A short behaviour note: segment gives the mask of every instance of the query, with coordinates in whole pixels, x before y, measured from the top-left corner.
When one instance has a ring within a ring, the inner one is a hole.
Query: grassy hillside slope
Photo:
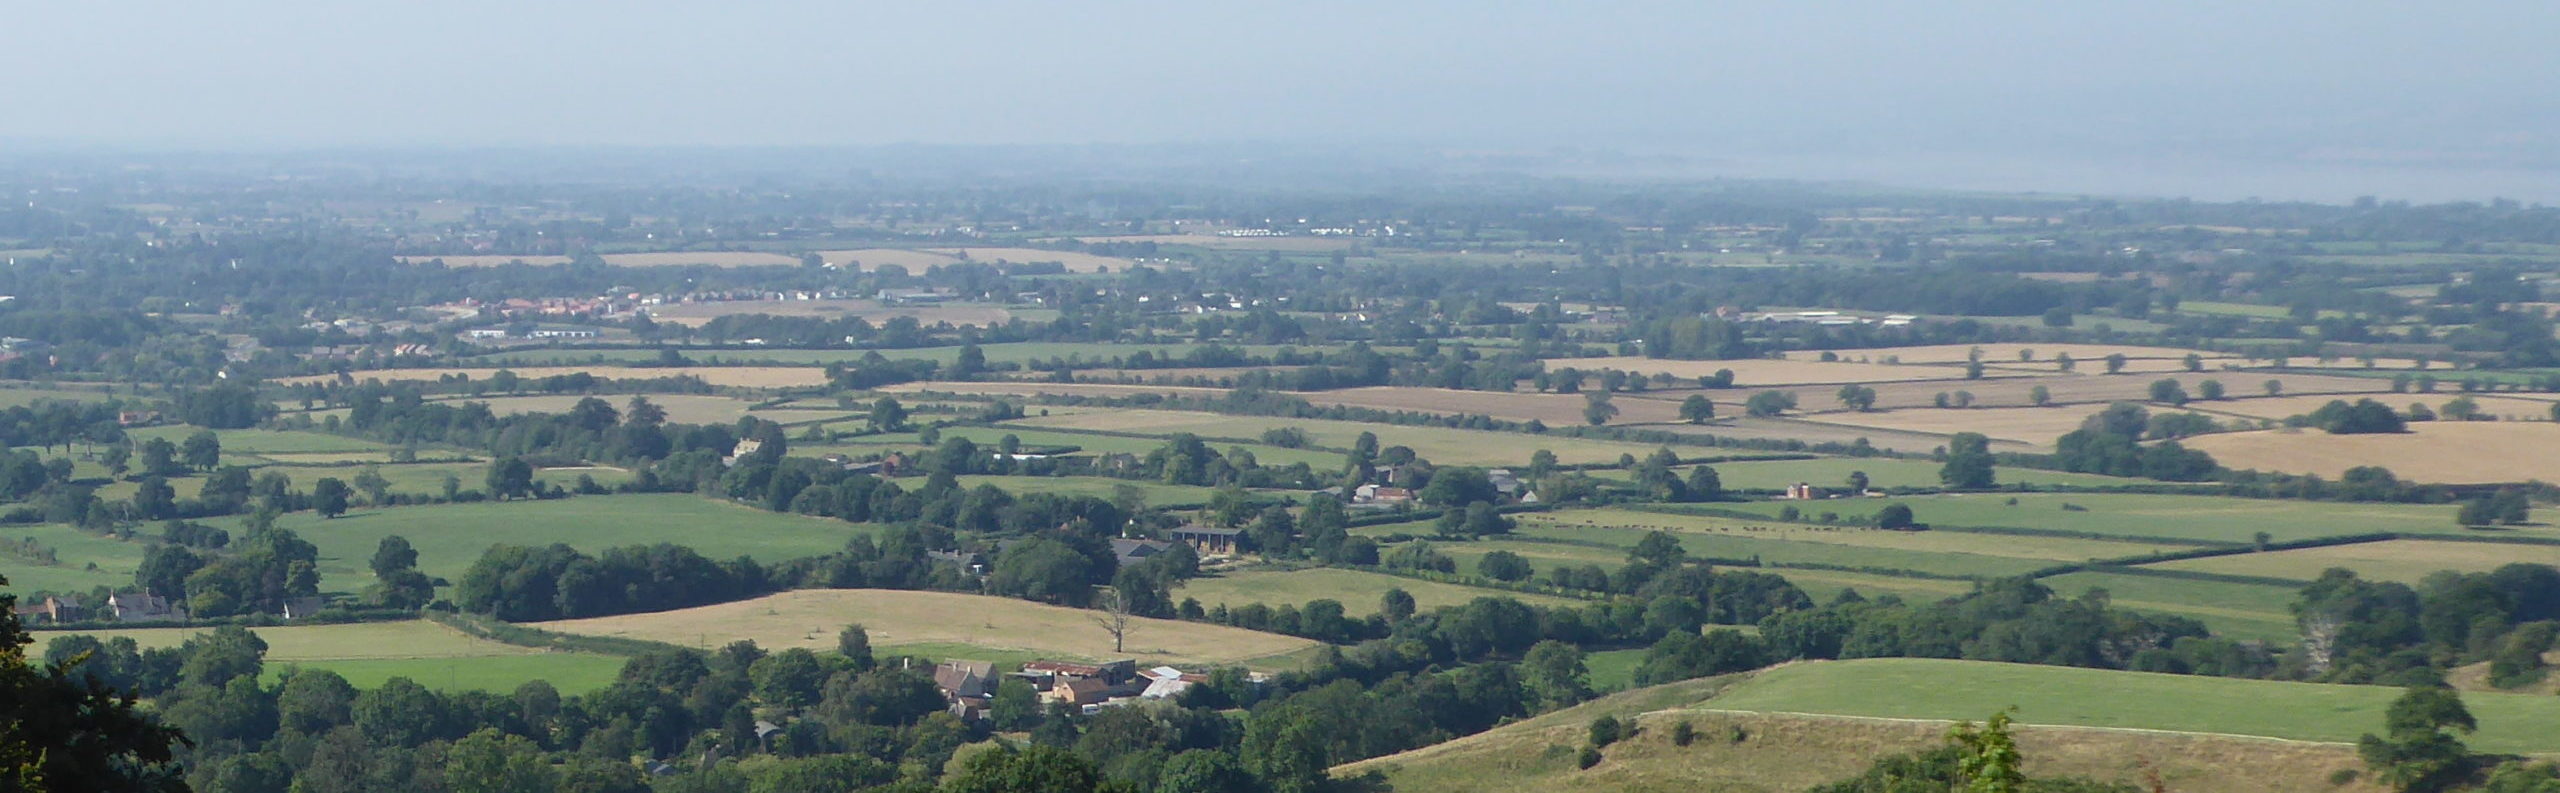
[[[2378,791],[2367,779],[2336,786],[2332,774],[2363,768],[2348,740],[2378,728],[2395,689],[2219,679],[1959,661],[1878,659],[1795,664],[1748,674],[1640,689],[1446,743],[1335,768],[1337,777],[1371,777],[1400,793],[1483,791],[1793,791],[1856,774],[1877,758],[1938,745],[1952,719],[1979,719],[2016,704],[2022,746],[2033,774],[2085,776],[2143,784],[2154,773],[2168,789],[2191,793]],[[2479,751],[2560,752],[2560,737],[2534,727],[2560,719],[2560,698],[2472,693],[2465,696],[2483,727],[2469,742]],[[1608,748],[1601,763],[1586,771],[1575,766],[1590,720],[1604,713],[1637,720],[1639,735]],[[1673,724],[1688,721],[1700,736],[1687,748],[1669,740]]]

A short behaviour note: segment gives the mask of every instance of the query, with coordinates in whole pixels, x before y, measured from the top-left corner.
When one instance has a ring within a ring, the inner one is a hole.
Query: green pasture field
[[[2262,639],[2282,643],[2299,639],[2299,631],[2288,607],[2300,596],[2298,587],[2260,584],[2181,579],[2106,572],[2080,572],[2039,579],[2039,583],[2053,590],[2060,597],[2078,597],[2093,588],[2105,589],[2115,607],[2194,618],[2218,634],[2237,639]]]
[[[1585,656],[1585,667],[1588,672],[1587,682],[1594,691],[1609,692],[1632,688],[1636,669],[1640,666],[1647,650],[1643,647],[1589,652]]]
[[[2402,693],[2397,688],[2268,681],[1931,659],[1871,659],[1797,664],[1762,671],[1701,704],[1708,709],[1925,719],[1980,719],[2014,705],[2021,723],[2142,729],[2259,736],[2311,741],[2352,742],[2363,734],[2382,732],[2386,707]],[[2463,699],[2479,722],[2479,731],[2463,738],[2473,749],[2492,752],[2544,752],[2560,750],[2560,733],[2548,729],[2560,720],[2560,697],[2466,693]]]
[[[223,455],[270,453],[290,454],[387,452],[390,447],[370,441],[315,432],[255,429],[214,430]],[[127,435],[138,442],[153,438],[163,438],[181,446],[188,437],[203,430],[193,426],[172,425],[128,430]]]
[[[1673,531],[1692,556],[1735,558],[1759,553],[1765,560],[1860,564],[1806,555],[1869,551],[1914,559],[1937,557],[1993,558],[2016,562],[2020,572],[2058,562],[2111,558],[2189,548],[2182,544],[2128,542],[2060,537],[2017,536],[1947,531],[1887,531],[1867,528],[1833,527],[1603,508],[1528,514],[1519,518],[1523,535],[1599,542],[1629,548],[1649,530]],[[1777,551],[1757,551],[1753,548],[1784,549]],[[1886,500],[1870,499],[1879,506]]]
[[[1967,493],[1864,500],[1865,509],[1835,507],[1836,501],[1800,502],[1776,501],[1718,504],[1722,508],[1773,515],[1790,506],[1810,515],[1828,510],[1848,514],[1869,514],[1886,503],[1905,503],[1921,523],[1949,526],[1987,526],[2062,530],[2137,537],[2158,537],[2209,542],[2248,543],[2258,531],[2268,532],[2276,542],[2385,531],[2453,533],[2452,505],[2415,505],[2248,499],[2217,496],[2146,494],[2049,494]],[[2087,511],[2065,511],[2064,503],[2082,507]]]
[[[0,386],[0,408],[31,406],[39,402],[51,401],[94,402],[109,399],[112,395],[102,390],[47,387],[29,383],[12,383]]]
[[[1135,433],[1161,437],[1185,432],[1206,437],[1253,439],[1272,428],[1295,427],[1306,431],[1317,446],[1352,448],[1361,432],[1374,433],[1382,447],[1402,445],[1413,449],[1418,455],[1438,465],[1524,466],[1536,449],[1550,449],[1562,463],[1616,462],[1625,453],[1642,458],[1660,447],[1642,444],[1439,427],[1378,424],[1358,422],[1133,409],[1024,419],[1010,424],[1071,430],[1090,429]]]
[[[1712,465],[1724,488],[1743,490],[1780,490],[1794,483],[1807,483],[1832,491],[1842,490],[1850,472],[1866,472],[1872,489],[1941,487],[1940,463],[1884,458],[1823,458],[1819,459],[1717,463]],[[1998,471],[2000,482],[2035,485],[2099,487],[2147,484],[2147,480],[2020,468],[2005,468]],[[1624,476],[1621,471],[1602,472]]]
[[[493,544],[535,545],[565,543],[587,553],[634,544],[672,543],[691,547],[710,559],[724,560],[746,555],[768,563],[840,550],[852,536],[870,531],[866,526],[829,519],[770,512],[686,494],[633,494],[623,495],[362,509],[335,519],[322,519],[307,511],[287,514],[277,522],[318,546],[323,589],[351,593],[370,584],[369,559],[383,536],[402,535],[418,550],[420,571],[456,581]],[[206,521],[241,533],[240,518],[236,516]]]
[[[8,580],[7,590],[23,593],[37,590],[84,593],[97,586],[122,587],[132,586],[135,572],[144,556],[146,545],[93,534],[69,526],[45,524],[0,527],[0,537],[12,541],[30,538],[54,550],[59,564],[41,566],[13,556],[0,556],[0,577]],[[155,534],[160,530],[155,523],[137,530],[146,534]]]
[[[609,655],[552,651],[516,646],[470,636],[431,622],[413,621],[260,627],[251,629],[268,645],[264,664],[271,683],[293,665],[339,673],[360,689],[376,687],[392,676],[407,677],[431,689],[507,692],[532,679],[547,680],[565,693],[581,693],[605,687],[616,677],[624,659]],[[143,648],[176,647],[209,628],[150,628],[75,632],[104,639],[130,638]],[[37,631],[39,643],[74,632]]]
[[[2283,319],[2291,316],[2289,308],[2282,306],[2212,301],[2183,300],[2178,303],[2177,311],[2184,313],[2213,314],[2268,319]]]
[[[966,489],[981,484],[991,484],[1016,496],[1037,493],[1094,497],[1109,500],[1121,484],[1137,487],[1150,505],[1203,504],[1210,499],[1215,489],[1199,486],[1162,484],[1158,482],[1082,476],[1026,476],[971,475],[957,477],[960,485]],[[901,484],[902,488],[922,487],[922,480],[909,480]]]
[[[270,662],[265,676],[270,684],[277,683],[294,665],[338,673],[359,690],[379,687],[393,677],[405,677],[431,690],[450,691],[475,690],[506,694],[530,681],[543,680],[565,695],[578,695],[606,688],[617,679],[626,659],[618,656],[588,653],[555,652],[470,658],[356,659],[311,660],[281,665]]]
[[[1297,570],[1262,569],[1216,574],[1193,579],[1171,593],[1178,603],[1181,598],[1197,598],[1205,608],[1223,604],[1233,608],[1255,603],[1300,606],[1317,599],[1333,599],[1343,604],[1347,613],[1356,617],[1377,613],[1387,590],[1400,588],[1413,596],[1419,610],[1461,605],[1479,597],[1508,597],[1528,604],[1553,607],[1583,605],[1583,600],[1405,578],[1392,575],[1339,568],[1310,568]]]
[[[1976,584],[1971,581],[1918,578],[1823,570],[1788,569],[1764,569],[1757,571],[1778,575],[1795,585],[1818,603],[1829,603],[1844,591],[1853,590],[1870,600],[1885,595],[1892,595],[1911,603],[1929,603],[1965,595],[1975,590]]]
[[[1164,446],[1161,438],[1141,438],[1048,430],[1009,423],[994,427],[947,427],[942,432],[943,438],[962,437],[989,449],[994,449],[1005,435],[1015,435],[1026,448],[1074,446],[1089,454],[1128,453],[1142,457]],[[1258,464],[1264,467],[1282,467],[1302,461],[1318,471],[1337,471],[1347,463],[1346,456],[1337,453],[1304,449],[1292,449],[1256,443],[1246,444],[1206,441],[1209,447],[1223,455],[1232,448],[1241,447],[1252,454]]]
[[[373,465],[279,465],[264,461],[274,458],[240,456],[237,460],[226,452],[226,464],[260,463],[253,466],[258,474],[276,473],[286,476],[295,489],[306,492],[320,479],[333,477],[349,484],[369,466],[378,470],[389,484],[391,492],[418,495],[441,495],[445,475],[457,477],[463,490],[485,490],[488,464],[483,462],[409,463],[380,463]],[[609,488],[634,478],[629,470],[609,467],[539,468],[534,475],[537,481],[573,490],[580,474],[589,475],[600,484]],[[99,499],[112,501],[129,500],[139,491],[139,481],[128,479],[103,484],[93,492]],[[204,480],[200,474],[168,479],[181,499],[197,497]],[[298,460],[319,455],[286,455]],[[380,455],[360,455],[369,460]],[[104,477],[102,468],[95,475]]]

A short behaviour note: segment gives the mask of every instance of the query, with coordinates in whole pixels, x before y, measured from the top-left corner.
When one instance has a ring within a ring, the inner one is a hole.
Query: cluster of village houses
[[[1008,678],[1026,681],[1044,706],[1067,706],[1089,715],[1106,708],[1155,701],[1174,701],[1194,685],[1205,683],[1209,677],[1168,666],[1139,669],[1135,661],[1126,659],[1092,664],[1039,660],[1026,663],[1017,671],[997,675],[989,663],[962,661],[943,662],[933,670],[935,686],[943,693],[952,714],[967,721],[986,717],[999,683]],[[1259,683],[1265,678],[1257,673],[1247,679]]]

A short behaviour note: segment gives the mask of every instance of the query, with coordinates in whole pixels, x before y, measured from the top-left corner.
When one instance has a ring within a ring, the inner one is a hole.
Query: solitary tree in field
[[[510,457],[493,462],[488,472],[486,482],[491,496],[502,500],[531,493],[533,486],[533,473],[531,465],[520,458]]]
[[[1713,403],[1702,395],[1693,394],[1685,399],[1680,406],[1680,417],[1691,424],[1700,424],[1714,418],[1715,412]]]
[[[2192,372],[2199,372],[2203,371],[2203,360],[2200,355],[2193,353],[2189,353],[2184,357],[2183,362],[2187,371]]]
[[[349,505],[350,488],[342,481],[333,477],[325,477],[315,481],[311,495],[314,510],[325,518],[334,518],[344,513]]]
[[[2218,380],[2208,379],[2201,381],[2198,385],[2198,394],[2201,399],[2210,401],[2223,399],[2225,395],[2225,388]]]
[[[2180,383],[2176,379],[2164,378],[2149,384],[2149,395],[2152,402],[2171,405],[2183,405],[2188,401],[2188,397]]]
[[[2055,360],[2058,371],[2068,373],[2074,371],[2076,365],[2076,361],[2068,352],[2056,354]]]
[[[1095,606],[1100,613],[1092,619],[1102,628],[1114,639],[1114,653],[1123,652],[1125,639],[1131,627],[1133,615],[1129,604],[1116,587],[1096,587]]]
[[[2121,373],[2126,366],[2128,361],[2127,356],[2121,353],[2111,353],[2104,358],[2106,372],[2111,375]]]
[[[2283,389],[2283,383],[2277,379],[2269,379],[2264,382],[2262,387],[2267,396],[2275,396],[2280,395]]]
[[[873,403],[869,416],[869,423],[874,431],[885,432],[894,431],[904,426],[907,420],[907,412],[894,398],[882,397]]]
[[[1864,493],[1868,488],[1870,484],[1869,476],[1864,471],[1854,471],[1845,479],[1850,493]]]
[[[1796,406],[1795,398],[1791,393],[1776,391],[1763,391],[1754,394],[1746,401],[1745,408],[1749,415],[1757,417],[1766,417],[1775,416]]]
[[[1841,387],[1836,394],[1837,399],[1845,406],[1857,412],[1866,412],[1872,409],[1877,396],[1874,389],[1856,384],[1849,384]]]
[[[1610,395],[1605,392],[1592,392],[1586,395],[1586,406],[1583,414],[1587,423],[1594,426],[1602,425],[1619,414],[1619,409],[1611,402]]]
[[[1950,439],[1948,455],[1941,471],[1942,483],[1951,488],[1966,489],[1990,488],[1995,482],[1994,459],[1988,448],[1988,437],[1979,433],[1966,432],[1956,434]]]
[[[2052,402],[2051,392],[2046,386],[2038,385],[2031,388],[2029,395],[2031,401],[2036,407],[2049,406]]]

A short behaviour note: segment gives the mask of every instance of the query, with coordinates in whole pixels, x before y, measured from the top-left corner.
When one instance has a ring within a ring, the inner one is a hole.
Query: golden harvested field
[[[2378,393],[2367,396],[2351,395],[2305,395],[2191,402],[2189,407],[2204,411],[2278,420],[2295,415],[2308,414],[2319,409],[2330,401],[2343,400],[2351,403],[2362,398],[2371,398],[2405,414],[2412,404],[2423,404],[2432,412],[2440,412],[2446,403],[2466,395],[2458,393],[2441,392],[2437,393]],[[2552,402],[2544,399],[2508,396],[2469,395],[2483,413],[2505,420],[2543,420],[2549,418]]]
[[[1615,356],[1611,357],[1555,359],[1546,361],[1547,371],[1572,368],[1588,372],[1610,369],[1645,374],[1665,373],[1692,380],[1728,368],[1735,373],[1736,388],[1759,388],[1784,385],[1870,383],[1932,379],[1961,380],[1964,372],[1957,366],[1890,365],[1873,363],[1827,362],[1804,360],[1758,359],[1692,361]]]
[[[1976,408],[2033,406],[2032,390],[2045,387],[2052,402],[2059,404],[2147,400],[2150,382],[2162,379],[2178,380],[2190,395],[2198,393],[2200,383],[2208,379],[2221,381],[2230,397],[2264,395],[2263,383],[2271,379],[2281,381],[2286,394],[2369,393],[2388,391],[2388,381],[2365,378],[2304,374],[2271,375],[2257,372],[2196,373],[2103,375],[2082,373],[2013,377],[1976,381],[1877,382],[1865,384],[1877,392],[1876,408],[1933,407],[1936,394],[1972,393]],[[1797,392],[1800,404],[1815,409],[1838,404],[1831,397],[1837,386],[1777,388]],[[1759,388],[1703,391],[1717,403],[1721,415],[1727,405],[1737,405]],[[1622,401],[1629,398],[1680,400],[1695,389],[1619,395]]]
[[[1996,343],[1979,345],[1935,345],[1908,347],[1855,349],[1831,351],[1842,360],[1882,362],[1888,357],[1894,357],[1904,364],[1961,364],[1968,360],[1972,350],[1980,348],[1985,366],[2018,365],[2021,361],[2020,351],[2032,352],[2032,362],[2051,364],[2057,355],[2068,354],[2084,364],[2101,366],[2106,355],[2122,353],[2129,359],[2162,359],[2180,363],[2190,353],[2209,359],[2208,369],[2216,367],[2210,359],[2231,357],[2225,353],[2178,348],[2093,344]],[[1789,360],[1818,361],[1822,351],[1790,351],[1785,354]]]
[[[912,317],[927,326],[948,322],[954,325],[988,325],[1004,323],[1013,315],[1002,307],[979,304],[955,304],[888,307],[868,298],[838,300],[784,300],[716,301],[666,305],[649,308],[649,314],[656,321],[697,328],[720,316],[758,314],[778,316],[831,318],[857,316],[875,324],[897,317]]]
[[[1299,394],[1315,405],[1341,405],[1395,411],[1409,411],[1442,414],[1475,414],[1513,421],[1537,420],[1554,427],[1583,424],[1587,398],[1580,394],[1514,393],[1392,386],[1376,386]],[[1611,424],[1668,422],[1678,420],[1677,403],[1659,400],[1612,399],[1621,414]]]
[[[1301,236],[1283,237],[1225,237],[1212,234],[1171,234],[1167,235],[1128,235],[1083,237],[1077,239],[1089,243],[1120,242],[1153,242],[1167,246],[1184,246],[1223,250],[1318,251],[1331,251],[1348,249],[1354,245],[1354,241],[1346,238]]]
[[[2134,374],[2180,373],[2188,371],[2183,361],[2177,359],[2129,358],[2121,373]],[[2013,360],[2002,362],[1986,360],[1986,367],[1992,371],[2028,374],[2053,374],[2059,365],[2048,361],[2020,362]],[[2242,362],[2235,358],[2205,359],[2203,371],[2208,373],[2224,371],[2228,367],[2238,367]],[[2077,371],[2103,374],[2105,365],[2103,360],[2078,359]]]
[[[2208,435],[2185,440],[2187,446],[2207,452],[2225,467],[2317,475],[2334,480],[2352,466],[2384,466],[2404,480],[2431,483],[2462,484],[2531,481],[2560,482],[2560,422],[2438,422],[2411,424],[2409,433],[2333,435],[2317,430],[2266,430]]]
[[[886,590],[797,590],[754,599],[665,612],[535,623],[536,627],[565,633],[636,638],[715,648],[744,638],[770,650],[793,648],[833,650],[840,629],[855,622],[865,625],[875,646],[949,644],[1087,659],[1133,658],[1143,666],[1168,663],[1236,663],[1290,653],[1315,645],[1311,640],[1209,624],[1137,618],[1126,636],[1126,650],[1114,652],[1111,637],[1092,619],[1099,613],[1002,597],[942,592]]]
[[[1923,454],[1946,444],[1945,436],[1826,423],[1816,419],[1750,417],[1746,415],[1723,418],[1714,423],[1703,425],[1668,423],[1630,426],[1688,435],[1706,435],[1722,438],[1802,441],[1811,444],[1830,442],[1849,445],[1863,438],[1877,448]],[[2026,444],[1994,438],[1993,446],[1996,451],[2031,451]],[[1738,413],[1739,409],[1730,403],[1718,402],[1719,414]]]
[[[2311,580],[2330,568],[2348,568],[2367,578],[2415,584],[2428,575],[2441,570],[2484,572],[2512,563],[2560,565],[2560,546],[2421,540],[2389,541],[2183,560],[2147,565],[2155,568],[2225,574],[2267,576]]]
[[[606,263],[617,266],[640,267],[703,265],[726,267],[765,266],[797,266],[800,262],[796,257],[777,253],[728,251],[724,252],[663,252],[608,254],[601,257]],[[412,263],[441,260],[450,267],[482,267],[499,266],[519,261],[529,265],[548,266],[567,264],[572,258],[564,255],[460,255],[456,256],[411,256],[397,257],[402,261]]]
[[[1804,417],[1810,421],[1908,432],[1947,435],[1963,432],[1978,432],[1995,439],[2010,440],[2041,446],[2049,446],[2060,436],[2078,429],[2087,417],[2108,408],[2106,403],[2084,403],[2070,406],[1954,409],[1918,408],[1865,412],[1835,411]],[[2154,405],[2148,407],[2154,415],[2185,412]]]
[[[1046,395],[1080,397],[1119,398],[1142,394],[1155,394],[1175,396],[1216,397],[1226,394],[1228,389],[1200,387],[1102,384],[1070,384],[1005,381],[948,382],[931,381],[893,384],[875,390],[888,393],[914,393],[977,394],[1003,396],[1031,396]]]
[[[599,378],[616,379],[651,379],[681,375],[699,378],[715,386],[750,388],[801,387],[823,385],[828,382],[824,370],[812,367],[782,367],[772,366],[659,368],[658,367],[602,366],[544,366],[508,368],[520,377],[529,380],[558,375],[584,372]],[[468,369],[441,368],[437,369],[392,369],[359,371],[351,374],[358,383],[367,380],[397,381],[410,380],[434,381],[449,374],[485,380],[501,369],[483,368]],[[314,382],[331,382],[337,375],[311,375],[275,379],[278,384],[291,385]]]
[[[1658,448],[1641,444],[1461,429],[1254,416],[1238,416],[1198,412],[1130,409],[1024,419],[1007,423],[1046,428],[1128,432],[1155,435],[1190,433],[1207,437],[1252,439],[1271,428],[1294,427],[1307,431],[1317,446],[1348,449],[1362,432],[1374,433],[1383,446],[1405,445],[1420,456],[1441,465],[1524,465],[1537,448],[1553,451],[1561,463],[1615,462],[1622,454],[1646,455]]]
[[[917,273],[928,267],[949,265],[967,261],[987,264],[1008,263],[1017,264],[1055,262],[1063,264],[1069,272],[1083,273],[1121,271],[1135,264],[1127,259],[1076,252],[1004,247],[972,248],[926,248],[922,249],[878,248],[820,251],[819,255],[826,263],[841,267],[853,264],[863,271],[873,271],[884,265],[896,265]]]

